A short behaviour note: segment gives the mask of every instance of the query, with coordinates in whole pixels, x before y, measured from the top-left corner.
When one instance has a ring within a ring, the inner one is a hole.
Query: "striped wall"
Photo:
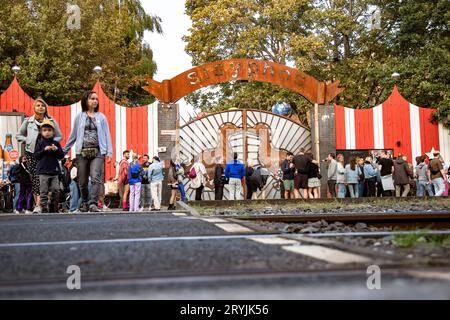
[[[336,133],[336,150],[369,149],[393,149],[395,155],[401,153],[407,156],[409,162],[414,162],[416,156],[422,155],[434,148],[441,151],[445,157],[446,162],[450,163],[450,141],[447,130],[441,124],[431,123],[430,119],[435,109],[427,108],[419,108],[402,97],[396,85],[393,92],[385,102],[371,109],[353,109],[335,105]]]
[[[128,108],[120,106],[109,99],[101,87],[98,81],[92,90],[96,91],[99,97],[99,106],[100,110],[107,118],[113,144],[113,161],[109,164],[105,164],[105,175],[106,181],[116,175],[116,170],[114,167],[114,161],[120,161],[123,151],[127,149],[139,154],[143,154],[148,153],[150,156],[157,155],[158,133],[158,126],[157,119],[158,105],[156,102],[150,105],[133,108]],[[34,100],[25,93],[20,86],[15,77],[10,87],[4,93],[0,95],[0,112],[21,112],[28,116],[33,114],[32,107]],[[64,146],[70,134],[74,120],[77,114],[81,112],[81,103],[79,102],[66,106],[49,106],[49,113],[58,123],[61,129],[63,135],[62,146]],[[74,146],[71,150],[71,155],[75,151]]]

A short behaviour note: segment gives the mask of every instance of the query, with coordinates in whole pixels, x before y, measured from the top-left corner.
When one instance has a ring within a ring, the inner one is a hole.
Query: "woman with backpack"
[[[133,157],[133,161],[128,172],[128,176],[130,188],[130,212],[139,212],[140,202],[141,186],[143,173],[143,169],[141,164],[139,162],[139,157],[136,153]]]

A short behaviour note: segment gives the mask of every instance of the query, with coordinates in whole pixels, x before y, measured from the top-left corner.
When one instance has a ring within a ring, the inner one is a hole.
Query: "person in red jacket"
[[[120,162],[119,167],[118,179],[119,193],[123,207],[125,211],[128,207],[127,202],[130,189],[128,175],[129,166],[130,166],[129,162],[128,162],[130,158],[130,151],[126,150],[123,153],[123,158]]]

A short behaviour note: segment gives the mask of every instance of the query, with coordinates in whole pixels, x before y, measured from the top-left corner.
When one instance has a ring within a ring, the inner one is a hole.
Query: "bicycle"
[[[8,181],[6,182],[0,182],[0,211],[2,212],[9,213],[13,212],[14,190],[14,185]]]

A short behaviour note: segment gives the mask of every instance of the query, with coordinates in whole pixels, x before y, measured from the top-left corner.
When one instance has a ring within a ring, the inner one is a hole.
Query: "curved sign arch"
[[[174,103],[189,94],[197,90],[208,86],[226,82],[240,80],[255,81],[271,83],[298,93],[314,104],[324,104],[330,101],[345,89],[339,87],[339,80],[329,84],[319,81],[313,77],[296,69],[272,62],[259,60],[247,59],[232,59],[230,60],[217,61],[193,68],[178,75],[170,80],[165,80],[159,82],[147,77],[148,86],[143,88],[153,95],[160,101],[164,103]]]

